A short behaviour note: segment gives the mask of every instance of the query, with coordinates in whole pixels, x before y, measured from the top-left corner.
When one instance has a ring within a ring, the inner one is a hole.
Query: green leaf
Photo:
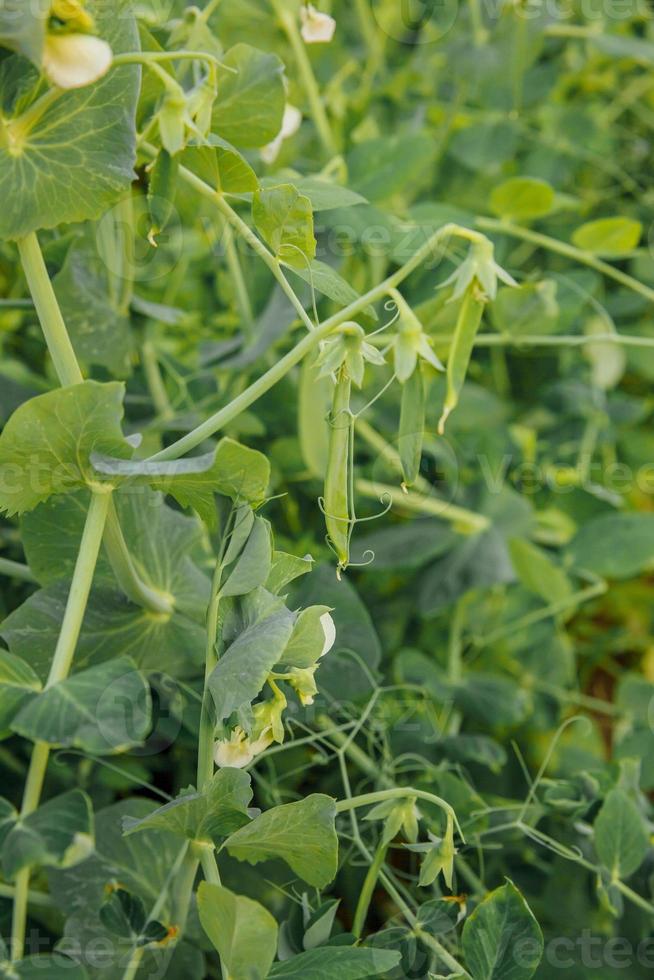
[[[306,263],[296,265],[292,270],[292,275],[296,275],[306,283],[313,286],[316,291],[323,294],[341,306],[344,307],[359,299],[359,295],[347,281],[329,265],[319,260],[313,259],[308,268]],[[377,320],[377,315],[373,307],[369,306],[364,310],[365,314]],[[285,261],[292,267],[293,263],[286,259]]]
[[[238,895],[223,887],[202,882],[198,890],[198,910],[201,924],[218,953],[231,980],[264,980],[274,960],[277,947],[278,926],[275,920],[263,906],[248,898]]]
[[[628,513],[624,514],[610,514],[592,519],[584,523],[568,547],[569,558],[575,568],[586,570],[610,579],[626,579],[654,566],[654,515],[646,513]]]
[[[226,768],[217,772],[204,792],[185,792],[174,800],[140,819],[126,817],[123,824],[125,834],[152,829],[163,829],[185,839],[218,844],[220,840],[249,822],[248,808],[252,798],[251,780],[248,774],[241,770]]]
[[[279,551],[274,551],[271,568],[265,584],[267,590],[275,594],[280,594],[287,585],[299,577],[311,572],[314,562],[310,555],[299,557]]]
[[[466,964],[474,980],[528,980],[534,975],[543,954],[543,938],[541,930],[524,898],[511,881],[507,880],[506,884],[488,894],[467,919],[463,930],[462,945]]]
[[[263,518],[255,516],[251,531],[240,553],[228,570],[226,578],[220,589],[221,596],[226,597],[244,595],[264,584],[271,570],[272,558],[272,534],[269,522]]]
[[[638,221],[624,217],[616,217],[595,220],[584,224],[575,230],[572,237],[572,241],[578,248],[597,254],[616,256],[627,254],[637,247],[642,234],[642,224]]]
[[[37,396],[20,406],[8,421],[0,437],[0,509],[12,514],[28,512],[54,494],[71,492],[85,486],[93,486],[101,482],[90,463],[89,456],[93,451],[118,456],[129,456],[133,450],[122,434],[121,425],[123,410],[124,385],[114,382],[103,384],[91,380]]]
[[[552,334],[559,328],[560,312],[557,300],[557,283],[550,279],[544,279],[537,282],[528,282],[516,287],[504,287],[499,290],[495,300],[490,307],[491,316],[495,327],[498,331],[514,336],[520,336],[526,334]]]
[[[91,753],[100,754],[119,752],[142,742],[150,728],[151,702],[150,691],[142,675],[137,671],[133,661],[125,656],[81,672],[48,688],[21,708],[12,723],[12,730],[23,737],[61,747],[75,747]]]
[[[29,59],[36,65],[40,66],[50,4],[50,0],[34,0],[30,3],[23,0],[3,0],[0,10],[0,47],[8,48]]]
[[[321,620],[322,615],[331,612],[330,607],[316,604],[301,611],[296,620],[291,636],[280,660],[280,664],[301,668],[308,668],[314,666],[320,658],[325,642],[325,633]]]
[[[315,258],[316,242],[314,237],[313,214],[310,200],[290,184],[282,184],[278,186],[256,192],[253,197],[252,214],[257,229],[278,258],[295,268],[300,269],[306,268],[307,262]]]
[[[230,49],[221,59],[226,68],[218,68],[217,73],[218,95],[214,103],[212,126],[213,131],[231,143],[246,148],[262,147],[273,140],[281,128],[286,98],[283,77],[284,67],[277,55],[262,52],[249,45],[240,43]]]
[[[627,877],[635,872],[641,865],[649,850],[649,837],[644,821],[636,804],[621,788],[614,788],[607,795],[594,823],[594,839],[599,860],[608,869],[615,880]]]
[[[141,70],[136,66],[124,66],[109,71],[107,75],[94,84],[78,90],[64,92],[23,134],[17,122],[13,131],[13,144],[0,143],[0,197],[5,203],[0,214],[0,238],[19,238],[41,228],[51,228],[61,223],[100,217],[128,188],[134,178],[135,144],[135,115]],[[139,41],[131,5],[125,0],[110,4],[97,0],[89,0],[87,7],[95,20],[99,35],[109,43],[115,53],[139,50]],[[26,43],[36,52],[40,41],[34,37]]]
[[[76,789],[48,801],[26,817],[18,819],[5,838],[2,848],[2,864],[4,876],[12,881],[22,868],[34,865],[39,867],[50,866],[65,868],[71,867],[86,859],[93,850],[94,842],[93,816],[90,798],[80,790]]]
[[[173,496],[182,507],[192,507],[211,528],[216,524],[214,493],[222,494],[238,502],[246,501],[256,506],[264,500],[270,478],[270,464],[263,454],[228,438],[222,438],[214,453],[168,462],[117,459],[105,454],[94,453],[91,459],[94,469],[103,475],[134,479],[138,483],[146,483],[154,489]]]
[[[514,220],[527,220],[541,217],[549,213],[554,206],[555,196],[553,188],[544,180],[528,177],[516,177],[508,180],[495,187],[490,196],[490,206],[492,211],[505,219]]]
[[[313,794],[300,801],[275,807],[265,812],[229,837],[224,845],[232,856],[252,864],[273,858],[280,858],[304,881],[318,888],[323,888],[333,880],[338,868],[338,840],[335,830],[335,804],[333,798],[320,794]]]
[[[299,192],[310,199],[314,212],[318,212],[353,206],[366,203],[366,197],[349,188],[318,177],[311,177],[293,176],[292,180]],[[276,178],[268,178],[262,182],[264,186],[268,183],[273,183]]]
[[[223,721],[239,708],[252,702],[263,688],[268,675],[281,656],[293,629],[294,616],[284,607],[273,606],[272,611],[246,625],[242,632],[237,636],[221,657],[208,680],[208,686],[214,701],[218,722]]]
[[[122,378],[129,374],[131,346],[129,320],[124,310],[120,309],[111,291],[107,266],[99,253],[90,229],[86,229],[85,234],[74,241],[67,253],[64,264],[53,283],[63,316],[77,357],[83,364],[105,367],[116,377]]]
[[[306,951],[274,965],[268,975],[269,980],[363,980],[363,978],[377,978],[398,967],[402,955],[396,951],[371,948],[328,946]]]
[[[5,736],[10,730],[10,724],[13,718],[22,705],[35,696],[41,689],[41,683],[38,677],[30,665],[20,658],[6,651],[1,651],[0,656],[0,737]]]
[[[197,146],[191,145],[182,152],[182,161],[185,166],[218,191],[229,194],[241,194],[256,191],[260,185],[255,172],[238,150],[225,140],[211,133],[208,138],[208,145]]]
[[[509,551],[512,563],[520,580],[525,587],[549,603],[557,603],[569,597],[572,592],[572,586],[565,572],[551,560],[547,552],[524,538],[515,538],[509,542]]]
[[[6,977],[10,980],[41,980],[46,977],[50,980],[87,980],[88,975],[84,967],[76,963],[70,958],[59,953],[55,953],[51,955],[33,956],[27,957],[19,962],[11,964],[8,973],[3,972],[4,964],[0,963],[0,977]]]

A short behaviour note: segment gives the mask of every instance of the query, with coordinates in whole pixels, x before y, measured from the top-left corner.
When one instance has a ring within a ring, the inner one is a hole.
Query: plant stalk
[[[45,688],[46,690],[66,679],[70,671],[86,608],[101,544],[111,496],[110,492],[92,494],[62,624]],[[51,746],[43,742],[35,742],[32,752],[20,814],[21,820],[36,810],[40,800]],[[26,920],[29,894],[30,867],[24,867],[16,877],[12,919],[12,934],[11,949],[12,961],[20,960],[24,953]]]
[[[66,386],[82,383],[84,379],[68,334],[55,293],[46,268],[37,235],[33,232],[17,242],[22,264],[48,349],[61,385]],[[157,613],[171,613],[173,608],[170,598],[147,586],[138,576],[126,544],[112,500],[107,518],[105,542],[110,561],[120,587],[128,598],[147,609]]]

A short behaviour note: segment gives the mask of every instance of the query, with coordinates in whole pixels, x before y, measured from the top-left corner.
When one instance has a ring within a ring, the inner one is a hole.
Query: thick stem
[[[218,559],[213,577],[211,595],[207,615],[207,630],[205,654],[205,674],[198,743],[197,786],[200,792],[211,779],[214,773],[213,750],[214,736],[212,718],[211,696],[208,686],[209,679],[217,663],[216,646],[218,627],[220,596],[219,590],[222,573],[222,561]]]
[[[61,384],[65,386],[78,384],[84,380],[73,348],[44,262],[37,235],[32,233],[17,242],[24,271],[37,312],[46,343]],[[125,595],[133,601],[156,613],[171,613],[173,608],[170,598],[152,589],[141,581],[134,567],[112,503],[106,521],[106,545],[108,554],[119,584]]]
[[[107,516],[110,500],[110,493],[100,493],[92,495],[71,584],[63,620],[46,685],[46,689],[64,680],[69,675],[91,587]],[[33,748],[20,814],[23,819],[38,808],[51,747],[45,742],[36,742]],[[21,869],[16,879],[12,921],[12,935],[11,950],[12,960],[20,960],[24,954],[25,932],[29,889],[30,867]]]
[[[458,506],[448,501],[410,491],[404,491],[400,488],[359,478],[355,482],[355,489],[363,495],[375,499],[386,499],[391,501],[393,505],[411,512],[434,516],[440,518],[458,526],[467,533],[478,533],[488,529],[491,521],[484,515],[473,512]]]
[[[324,106],[320,92],[306,49],[305,44],[299,30],[295,12],[285,8],[283,0],[271,0],[273,8],[282,27],[287,36],[295,57],[302,85],[309,104],[310,111],[321,142],[326,154],[331,158],[337,154],[338,150]]]

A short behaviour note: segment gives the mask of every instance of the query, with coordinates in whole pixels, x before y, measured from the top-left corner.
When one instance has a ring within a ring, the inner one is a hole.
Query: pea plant
[[[648,576],[654,564],[650,446],[654,259],[645,240],[651,200],[647,154],[651,134],[654,25],[647,5],[462,4],[303,3],[298,0],[209,0],[202,8],[177,0],[0,0],[0,514],[0,772],[0,977],[111,980],[439,978],[485,980],[574,977],[649,977],[654,964],[652,827],[654,663]]]

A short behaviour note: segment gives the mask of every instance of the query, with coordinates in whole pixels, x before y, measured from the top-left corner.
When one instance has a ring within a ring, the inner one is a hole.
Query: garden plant
[[[645,0],[319,0],[206,0],[0,0],[0,978],[59,980],[354,980],[364,978],[644,980],[654,974],[654,435],[654,194],[651,181],[654,117],[654,14]]]

